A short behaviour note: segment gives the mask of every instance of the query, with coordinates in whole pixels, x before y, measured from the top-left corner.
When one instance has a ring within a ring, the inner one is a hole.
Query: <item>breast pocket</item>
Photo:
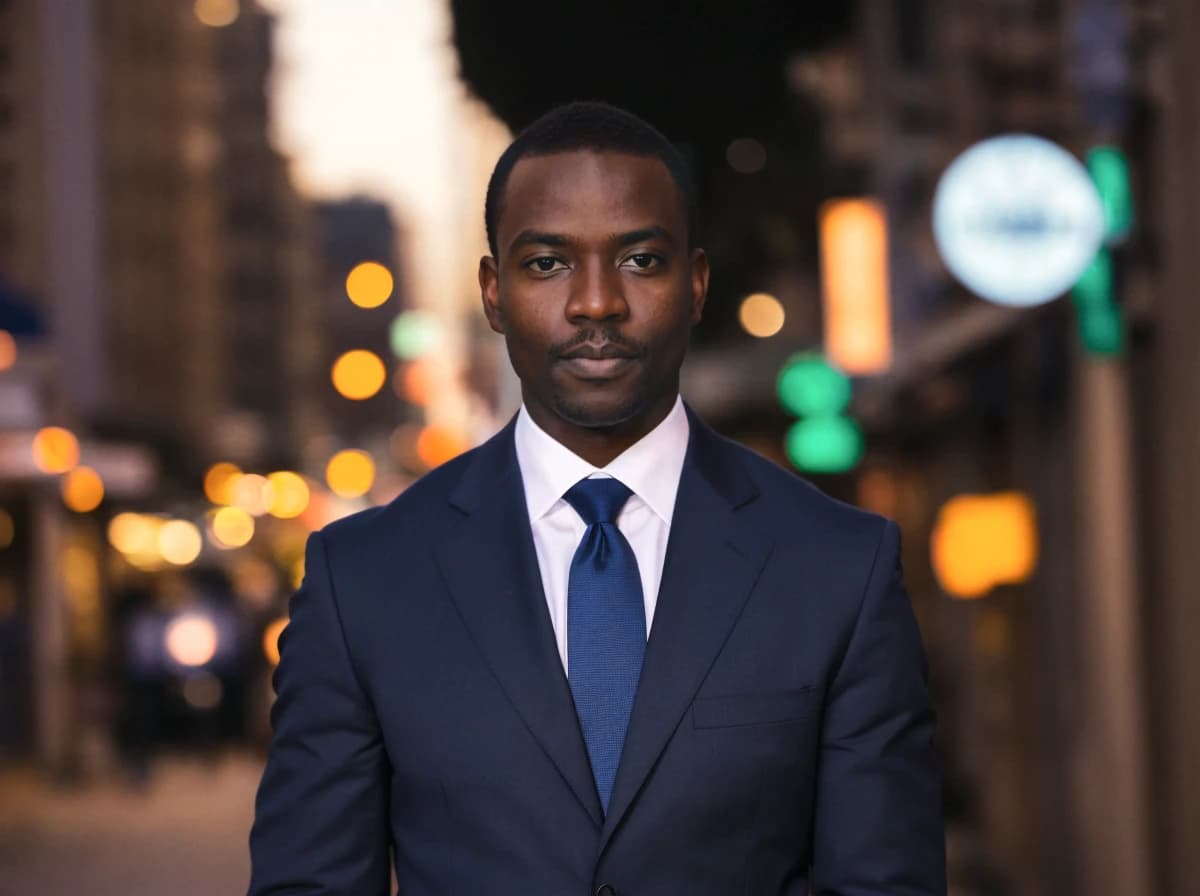
[[[694,727],[698,729],[724,728],[773,724],[804,720],[812,715],[815,697],[813,688],[809,686],[796,689],[764,693],[750,693],[704,697],[697,697],[694,701],[692,711]]]

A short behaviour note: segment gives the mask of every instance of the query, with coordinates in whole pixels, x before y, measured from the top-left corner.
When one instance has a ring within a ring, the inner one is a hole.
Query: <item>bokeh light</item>
[[[785,311],[780,301],[775,297],[766,293],[754,293],[744,298],[739,308],[739,323],[748,334],[757,338],[768,338],[778,333],[783,327],[785,320]]]
[[[443,336],[440,319],[430,311],[410,310],[402,313],[393,320],[389,333],[391,350],[400,360],[411,361],[428,354],[440,345]]]
[[[239,13],[239,0],[196,0],[194,7],[195,16],[202,24],[212,27],[219,28],[228,26],[237,20]]]
[[[102,477],[93,469],[86,466],[78,466],[66,475],[62,482],[62,496],[67,507],[75,512],[86,513],[96,509],[102,503],[105,492]]]
[[[267,478],[273,493],[268,512],[275,517],[282,519],[290,519],[300,516],[307,507],[310,499],[310,490],[304,478],[295,472],[287,471],[272,472]]]
[[[373,485],[375,477],[375,464],[370,455],[360,450],[349,449],[338,452],[330,460],[326,469],[326,480],[329,487],[337,496],[344,498],[355,498],[366,494]]]
[[[156,518],[131,512],[117,514],[110,522],[108,528],[108,538],[111,545],[123,555],[149,555],[157,553],[158,535],[162,522]]]
[[[240,507],[221,507],[212,517],[208,527],[213,541],[219,548],[230,549],[243,547],[253,539],[256,527],[254,518]]]
[[[443,425],[429,424],[422,429],[417,437],[416,448],[420,460],[428,467],[433,468],[452,459],[467,450],[469,446],[460,432],[455,429]]]
[[[262,642],[262,647],[265,657],[272,666],[278,665],[280,659],[279,644],[279,638],[288,623],[288,617],[280,617],[270,622],[263,633]]]
[[[425,356],[415,360],[397,372],[399,387],[397,391],[402,398],[419,407],[428,407],[446,386],[448,376],[444,363],[432,356]]]
[[[205,496],[214,504],[225,505],[234,503],[233,489],[242,473],[241,469],[232,463],[220,462],[210,467],[205,476],[204,483]]]
[[[197,614],[184,614],[171,620],[164,631],[164,645],[169,656],[180,665],[190,667],[199,667],[208,663],[215,656],[218,644],[218,632],[213,622],[205,616]]]
[[[801,353],[789,359],[781,371],[777,384],[777,393],[782,405],[790,412],[800,417],[837,415],[845,410],[852,398],[852,385],[848,377],[817,354]]]
[[[345,353],[337,359],[332,369],[331,376],[334,387],[342,397],[352,400],[365,400],[377,394],[383,386],[387,377],[385,365],[378,355],[368,350],[356,349]]]
[[[1029,497],[1020,492],[1004,492],[988,495],[961,495],[951,499],[939,511],[931,538],[931,559],[936,576],[943,589],[952,596],[967,599],[983,597],[999,584],[1019,584],[1031,576],[1036,565],[1038,549],[1036,511]]]
[[[16,342],[12,334],[4,330],[0,330],[0,372],[10,369],[16,364],[18,353]]]
[[[360,307],[368,309],[379,307],[388,300],[394,290],[394,278],[387,268],[377,262],[367,261],[359,264],[350,271],[345,284],[347,294],[351,302]]]
[[[60,474],[68,472],[78,464],[80,452],[79,443],[73,433],[63,427],[48,427],[39,431],[34,438],[32,448],[34,462],[38,469],[45,473]]]
[[[232,487],[232,504],[255,517],[265,515],[274,502],[275,497],[273,486],[267,477],[257,474],[244,474],[237,478]]]
[[[164,523],[157,534],[157,546],[162,558],[172,565],[186,566],[194,562],[199,556],[203,547],[202,537],[198,528],[188,520],[175,519]]]

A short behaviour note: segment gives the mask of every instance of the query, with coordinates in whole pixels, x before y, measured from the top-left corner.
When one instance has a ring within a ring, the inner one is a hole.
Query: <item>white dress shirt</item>
[[[621,482],[633,492],[618,517],[617,524],[631,546],[637,561],[644,595],[647,634],[651,628],[661,580],[673,511],[689,438],[689,422],[681,398],[658,426],[601,470],[579,457],[538,427],[522,405],[515,426],[515,444],[544,592],[564,669],[568,669],[568,581],[570,565],[587,527],[563,495],[582,478],[611,476]]]

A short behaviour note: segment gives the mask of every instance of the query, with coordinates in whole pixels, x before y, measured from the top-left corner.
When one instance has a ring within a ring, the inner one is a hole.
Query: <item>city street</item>
[[[249,867],[247,839],[260,767],[249,755],[235,755],[217,760],[176,759],[159,762],[147,790],[135,791],[118,784],[99,784],[81,789],[54,788],[30,773],[10,774],[0,778],[0,896],[216,896],[245,893]]]

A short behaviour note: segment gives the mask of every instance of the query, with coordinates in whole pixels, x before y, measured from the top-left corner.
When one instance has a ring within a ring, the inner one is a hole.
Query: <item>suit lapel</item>
[[[674,510],[663,576],[640,681],[608,812],[603,825],[600,849],[604,849],[650,773],[731,631],[772,547],[770,539],[740,519],[735,510],[758,494],[732,448],[691,414],[691,437]]]
[[[511,704],[599,828],[602,812],[569,688],[558,653],[541,582],[510,425],[482,447],[472,465],[467,470],[450,500],[468,515],[437,550],[437,560],[462,619]]]

